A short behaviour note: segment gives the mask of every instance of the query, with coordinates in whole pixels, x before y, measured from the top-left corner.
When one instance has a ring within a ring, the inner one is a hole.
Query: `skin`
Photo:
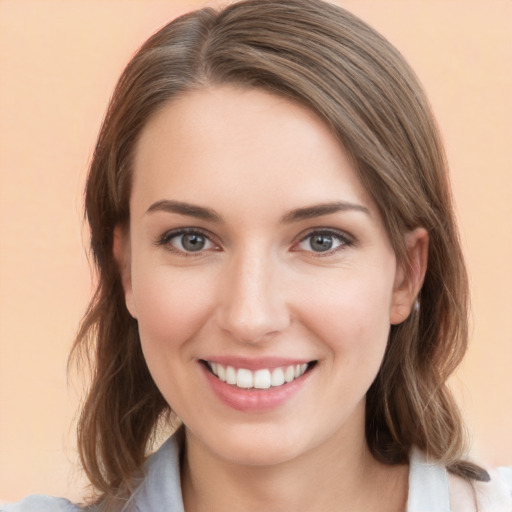
[[[114,251],[121,268],[128,310],[138,321],[143,351],[151,374],[166,399],[186,427],[186,455],[182,470],[182,489],[187,512],[227,510],[317,511],[404,510],[407,493],[407,466],[383,466],[370,455],[364,437],[365,395],[380,367],[391,325],[407,318],[425,273],[428,238],[423,228],[404,234],[414,270],[407,276],[397,261],[376,206],[361,184],[346,153],[321,120],[304,107],[260,90],[221,86],[188,93],[167,104],[146,125],[136,147],[128,232],[117,228]],[[238,411],[221,402],[206,381],[200,359],[223,355],[250,357],[279,356],[318,361],[300,390],[278,408],[263,412]],[[182,237],[173,230],[192,227],[207,240],[202,251],[185,252]],[[162,207],[162,201],[176,201],[213,210],[218,218],[203,218],[191,210],[178,212]],[[291,212],[321,204],[344,203],[343,210],[292,219]],[[334,247],[325,253],[313,250],[311,234],[321,232]]]

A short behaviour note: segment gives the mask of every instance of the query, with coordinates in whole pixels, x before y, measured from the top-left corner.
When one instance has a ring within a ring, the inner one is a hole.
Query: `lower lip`
[[[271,387],[267,389],[243,389],[223,382],[214,375],[202,364],[200,364],[201,368],[214,392],[221,401],[230,407],[237,410],[247,412],[262,412],[271,410],[279,407],[292,398],[303,386],[308,379],[313,369],[306,371],[306,373],[290,382],[277,387]]]

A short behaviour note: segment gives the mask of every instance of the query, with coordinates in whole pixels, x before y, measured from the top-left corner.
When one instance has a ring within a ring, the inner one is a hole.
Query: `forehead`
[[[326,124],[310,110],[285,98],[257,89],[242,89],[229,86],[222,86],[189,92],[166,104],[148,123],[142,132],[135,151],[132,199],[137,203],[155,201],[165,196],[195,203],[214,200],[230,202],[243,196],[247,202],[258,201],[266,194],[269,201],[278,198],[284,203],[302,202],[307,203],[343,200],[363,202],[371,206],[371,201],[361,184],[349,158]]]

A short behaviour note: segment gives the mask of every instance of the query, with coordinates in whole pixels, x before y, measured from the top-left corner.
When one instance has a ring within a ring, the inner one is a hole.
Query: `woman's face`
[[[162,394],[187,427],[188,433],[207,451],[228,461],[253,464],[273,464],[292,459],[322,445],[343,439],[363,443],[365,394],[380,368],[391,324],[401,322],[410,311],[411,291],[399,267],[375,204],[364,190],[347,155],[324,124],[306,108],[263,91],[222,86],[189,93],[166,105],[146,126],[136,147],[129,236],[117,232],[116,256],[122,265],[127,307],[138,321],[143,351],[151,373]]]

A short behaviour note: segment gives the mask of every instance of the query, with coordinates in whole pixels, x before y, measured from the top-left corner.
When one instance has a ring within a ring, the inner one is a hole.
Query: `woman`
[[[203,9],[172,22],[147,41],[129,64],[118,83],[99,137],[87,182],[86,210],[100,283],[77,338],[74,354],[94,352],[94,376],[79,424],[79,445],[83,466],[97,494],[88,507],[100,510],[278,510],[338,511],[509,510],[512,503],[503,476],[491,475],[466,459],[462,420],[445,381],[463,357],[467,340],[467,281],[455,224],[443,152],[429,106],[413,73],[393,47],[364,23],[340,8],[312,0],[251,0],[218,11]],[[76,510],[72,503],[34,496],[5,510]],[[147,454],[159,428],[183,425],[149,460]]]

